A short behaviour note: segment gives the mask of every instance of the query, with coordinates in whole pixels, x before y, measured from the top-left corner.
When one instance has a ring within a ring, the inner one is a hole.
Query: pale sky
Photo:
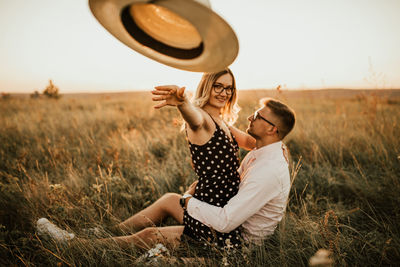
[[[289,89],[348,88],[400,88],[400,0],[210,0],[212,8],[230,24],[238,36],[240,48],[238,57],[231,66],[236,78],[238,89],[274,88],[280,84]],[[202,74],[175,69],[149,59],[124,45],[101,26],[90,12],[87,0],[0,0],[0,92],[25,92],[42,91],[51,78],[60,89],[61,93],[74,92],[90,92],[148,90],[159,84],[176,84],[194,91]],[[373,77],[370,71],[370,63],[380,78],[368,82],[364,81]]]

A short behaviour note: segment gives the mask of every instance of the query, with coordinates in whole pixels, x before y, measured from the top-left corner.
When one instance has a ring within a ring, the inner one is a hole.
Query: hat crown
[[[130,13],[137,26],[147,34],[156,40],[172,47],[184,49],[192,49],[200,46],[202,40],[200,35],[196,28],[188,21],[182,17],[161,6],[150,4],[138,3],[140,4],[134,4],[130,6]]]

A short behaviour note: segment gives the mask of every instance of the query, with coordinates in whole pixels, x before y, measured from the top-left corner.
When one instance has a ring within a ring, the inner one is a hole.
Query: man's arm
[[[279,194],[281,189],[280,189],[277,177],[271,169],[263,170],[258,169],[256,173],[254,169],[248,173],[248,177],[241,186],[238,193],[233,197],[229,201],[223,208],[208,204],[209,203],[202,202],[195,198],[189,199],[187,207],[187,210],[190,216],[219,232],[227,233],[233,230],[239,226],[250,217],[260,210],[264,205]]]

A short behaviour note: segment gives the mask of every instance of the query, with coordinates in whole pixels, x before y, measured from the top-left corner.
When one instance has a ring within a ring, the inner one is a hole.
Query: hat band
[[[189,49],[185,49],[173,47],[159,41],[155,39],[143,31],[136,23],[131,15],[130,10],[130,4],[121,10],[121,17],[122,23],[127,31],[135,40],[141,44],[154,50],[162,54],[172,57],[180,59],[193,59],[199,56],[203,53],[204,46],[202,41],[199,46],[195,48]]]

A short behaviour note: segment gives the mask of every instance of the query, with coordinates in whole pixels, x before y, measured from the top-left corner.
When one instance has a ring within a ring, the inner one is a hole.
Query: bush
[[[49,98],[52,98],[57,99],[61,97],[59,93],[59,88],[53,84],[52,80],[49,80],[49,84],[43,92],[43,94]]]
[[[31,95],[30,93],[30,97],[34,99],[36,99],[40,98],[40,94],[36,89]]]
[[[11,98],[11,95],[8,93],[2,92],[1,95],[2,99],[6,100]]]

